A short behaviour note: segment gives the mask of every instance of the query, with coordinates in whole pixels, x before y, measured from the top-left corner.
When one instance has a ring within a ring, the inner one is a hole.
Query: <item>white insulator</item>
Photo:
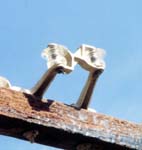
[[[10,81],[9,83],[9,79],[8,81],[5,77],[0,76],[0,87],[3,88],[1,87],[6,88],[10,88],[11,86]]]

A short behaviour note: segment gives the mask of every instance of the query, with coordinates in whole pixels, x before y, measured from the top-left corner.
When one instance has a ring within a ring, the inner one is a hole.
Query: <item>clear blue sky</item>
[[[65,45],[73,52],[83,43],[93,45],[105,49],[108,55],[105,58],[107,66],[105,71],[98,81],[92,100],[90,107],[94,108],[99,112],[123,119],[139,123],[142,122],[142,83],[142,41],[142,8],[141,10],[142,0],[121,0],[117,1],[111,0],[35,0],[1,0],[0,3],[0,76],[3,76],[9,79],[12,85],[20,86],[26,88],[31,88],[45,71],[46,69],[46,63],[40,56],[42,50],[46,47],[48,43],[53,42]],[[59,75],[56,79],[45,95],[48,98],[57,100],[69,104],[76,102],[88,74],[77,66],[75,70],[71,75]],[[41,145],[33,144],[15,139],[2,136],[0,136],[0,143],[2,150],[23,150],[27,149],[34,150],[45,150],[52,149]]]

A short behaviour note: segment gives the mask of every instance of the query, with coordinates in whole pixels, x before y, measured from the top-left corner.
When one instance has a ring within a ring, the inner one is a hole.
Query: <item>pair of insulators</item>
[[[105,63],[103,59],[106,52],[102,49],[87,45],[81,45],[81,47],[77,50],[75,54],[73,54],[65,47],[61,45],[52,43],[48,45],[48,46],[42,53],[42,57],[46,59],[47,61],[48,70],[45,73],[35,86],[35,87],[32,88],[31,93],[37,97],[42,98],[45,92],[46,91],[53,80],[58,73],[67,73],[65,74],[71,73],[74,69],[76,64],[78,64],[84,69],[88,71],[89,71],[89,75],[85,85],[76,104],[71,105],[79,109],[82,108],[87,109],[90,102],[94,87],[98,78],[105,68]]]
[[[64,73],[68,74],[72,72],[77,64],[78,64],[84,69],[88,71],[89,71],[89,75],[85,85],[76,104],[73,104],[72,106],[79,109],[82,108],[87,109],[90,102],[91,98],[96,82],[98,78],[105,68],[105,63],[103,59],[105,54],[105,52],[103,49],[97,48],[93,46],[87,45],[81,45],[73,55],[66,47],[65,47],[61,45],[53,43],[50,43],[47,48],[43,50],[42,55],[42,57],[46,59],[47,61],[47,65],[48,69],[37,83],[31,90],[27,90],[20,87],[13,87],[8,80],[2,77],[0,77],[0,87],[4,87],[13,89],[14,90],[21,91],[26,93],[31,94],[41,99],[52,82],[57,74],[60,73]]]

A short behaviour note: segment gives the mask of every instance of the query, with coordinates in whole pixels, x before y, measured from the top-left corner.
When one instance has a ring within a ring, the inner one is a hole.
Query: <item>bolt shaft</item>
[[[42,98],[45,92],[48,88],[51,83],[54,79],[57,73],[61,73],[63,70],[63,68],[61,67],[56,67],[58,68],[53,68],[52,70],[52,68],[45,72],[44,74],[34,87],[31,89],[31,94],[39,98]]]
[[[82,91],[78,101],[77,100],[76,107],[78,108],[82,108],[87,109],[91,100],[91,99],[93,92],[94,89],[97,81],[100,75],[103,71],[104,70],[98,69],[100,70],[96,70],[96,71],[92,73],[91,71],[88,77],[87,81]]]

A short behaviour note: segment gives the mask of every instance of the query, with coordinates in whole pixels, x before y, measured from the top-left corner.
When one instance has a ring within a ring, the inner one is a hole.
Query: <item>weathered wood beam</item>
[[[9,136],[42,144],[70,150],[91,150],[95,149],[106,150],[110,149],[113,150],[127,150],[133,149],[142,150],[142,127],[141,125],[122,120],[117,119],[109,116],[97,113],[88,111],[83,109],[79,110],[64,104],[50,100],[40,100],[30,95],[14,91],[7,89],[1,88],[0,91],[0,134]]]

